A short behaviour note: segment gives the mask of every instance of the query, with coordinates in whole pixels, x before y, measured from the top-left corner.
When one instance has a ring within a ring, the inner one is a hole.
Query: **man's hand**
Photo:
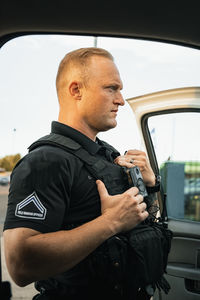
[[[107,190],[103,182],[97,179],[97,186],[101,201],[101,209],[102,215],[106,216],[108,221],[109,221],[109,225],[112,229],[115,234],[122,231],[126,231],[131,229],[141,222],[145,220],[148,216],[148,212],[146,210],[146,203],[143,202],[143,196],[137,193],[140,191],[135,187],[132,187],[122,194],[115,195],[113,196],[109,195]]]
[[[126,155],[119,156],[116,158],[114,162],[119,165],[124,166],[128,168],[130,168],[134,166],[138,166],[139,167],[143,177],[144,182],[146,186],[154,186],[155,184],[155,175],[151,167],[145,152],[138,150],[129,150],[124,154]]]

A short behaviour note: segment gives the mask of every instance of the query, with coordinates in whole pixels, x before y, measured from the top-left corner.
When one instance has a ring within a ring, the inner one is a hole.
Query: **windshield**
[[[200,86],[200,54],[198,50],[162,43],[141,40],[86,36],[48,35],[30,35],[16,38],[6,43],[1,49],[0,62],[0,102],[1,108],[0,127],[1,125],[0,136],[1,143],[0,152],[0,157],[11,154],[20,153],[21,157],[27,153],[27,148],[34,140],[50,132],[50,124],[52,120],[57,120],[58,112],[58,105],[55,84],[55,80],[58,66],[60,61],[67,52],[77,48],[95,46],[104,48],[110,51],[114,57],[122,79],[124,87],[122,93],[125,99],[157,91],[188,86]],[[118,126],[114,129],[100,134],[100,137],[110,143],[122,153],[129,148],[141,148],[140,141],[134,116],[127,102],[124,107],[120,107],[118,115]]]

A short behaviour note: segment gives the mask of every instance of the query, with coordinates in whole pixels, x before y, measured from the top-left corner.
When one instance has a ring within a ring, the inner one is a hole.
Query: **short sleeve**
[[[48,146],[44,146],[31,152],[20,161],[14,169],[11,176],[11,181],[8,199],[8,204],[7,213],[4,225],[4,230],[19,227],[27,227],[44,233],[57,231],[62,229],[62,225],[69,206],[70,193],[72,184],[72,167],[68,159],[62,155],[61,149],[55,150],[55,148]]]

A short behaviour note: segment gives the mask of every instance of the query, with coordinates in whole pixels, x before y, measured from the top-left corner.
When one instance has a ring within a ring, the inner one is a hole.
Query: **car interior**
[[[86,1],[78,3],[63,1],[22,1],[2,0],[0,10],[0,44],[1,48],[0,61],[0,88],[1,120],[5,114],[8,120],[1,123],[1,148],[9,141],[10,149],[18,151],[15,140],[18,133],[18,143],[29,145],[35,139],[47,132],[49,123],[41,129],[41,123],[34,121],[42,119],[44,114],[48,114],[48,108],[37,97],[37,86],[40,86],[41,78],[51,81],[50,59],[53,63],[54,72],[60,59],[68,49],[85,46],[107,47],[116,56],[121,67],[126,89],[125,96],[128,109],[126,121],[123,120],[120,128],[122,135],[118,137],[116,131],[109,136],[105,134],[104,138],[111,142],[115,137],[117,146],[124,152],[124,145],[130,136],[130,147],[140,137],[138,146],[146,151],[154,172],[161,175],[161,191],[157,193],[160,212],[167,208],[166,224],[173,232],[173,239],[169,256],[166,277],[171,287],[170,292],[165,294],[157,288],[152,300],[193,300],[200,299],[200,157],[199,152],[200,104],[200,38],[200,21],[197,1],[183,2],[130,2],[95,2]],[[4,273],[5,264],[1,257],[0,282],[0,299],[18,299],[17,295],[25,295],[25,288],[17,288]],[[15,125],[10,120],[22,110],[20,99],[29,96],[31,101],[23,107],[34,112],[30,119],[24,112],[22,129],[26,134],[20,139],[20,126],[16,132]],[[55,107],[49,99],[49,121],[54,117]],[[12,137],[8,137],[5,128],[10,121],[13,125]],[[155,78],[160,78],[161,86],[156,86],[156,81],[151,75],[152,69],[157,73]],[[30,299],[35,293],[32,287],[28,291],[24,299]],[[42,96],[55,98],[55,90]],[[149,56],[149,60],[145,59],[142,50]],[[17,94],[16,89],[17,85],[22,90]],[[178,62],[178,71],[176,76],[175,66]],[[163,57],[159,54],[163,45]],[[2,188],[8,186],[3,180]],[[9,110],[4,110],[9,101]],[[31,78],[32,68],[35,73]],[[49,89],[49,82],[44,89]],[[26,78],[30,85],[24,83]],[[157,70],[156,62],[160,62]],[[137,66],[138,73],[133,69]],[[172,79],[173,74],[178,80]],[[0,153],[0,158],[5,154]],[[157,47],[150,43],[156,43]],[[183,50],[186,54],[182,55]]]

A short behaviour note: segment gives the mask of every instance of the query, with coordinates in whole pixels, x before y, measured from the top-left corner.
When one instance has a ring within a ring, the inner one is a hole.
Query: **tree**
[[[4,157],[0,159],[0,167],[5,169],[7,171],[12,171],[17,162],[21,159],[21,155],[19,153],[14,155],[9,155]]]

